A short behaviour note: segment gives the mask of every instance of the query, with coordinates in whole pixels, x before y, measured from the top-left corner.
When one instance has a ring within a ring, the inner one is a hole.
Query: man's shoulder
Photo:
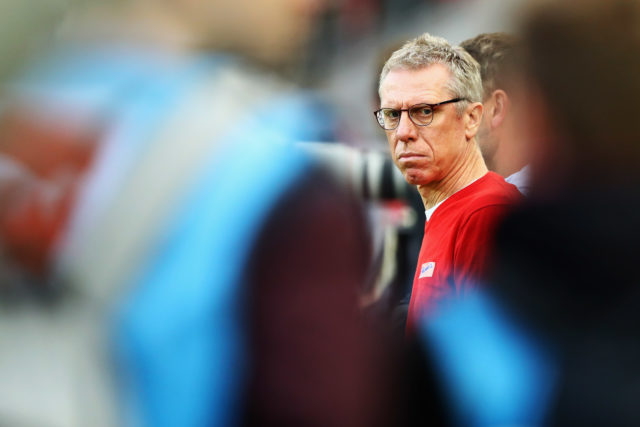
[[[511,184],[505,182],[501,176],[492,172],[488,173],[448,199],[440,212],[442,219],[447,218],[447,221],[453,221],[463,223],[467,221],[471,216],[485,214],[492,216],[496,215],[501,216],[523,200],[523,197],[516,187]]]
[[[453,201],[461,208],[470,212],[485,207],[498,205],[511,206],[518,203],[523,199],[522,195],[514,185],[506,182],[503,177],[493,172],[489,172],[481,178],[471,184],[461,192],[460,196]]]

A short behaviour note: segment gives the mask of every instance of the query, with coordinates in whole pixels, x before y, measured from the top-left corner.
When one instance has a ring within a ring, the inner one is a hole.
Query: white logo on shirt
[[[419,278],[428,277],[432,277],[434,272],[435,266],[435,262],[428,262],[423,264],[422,264],[419,276]]]

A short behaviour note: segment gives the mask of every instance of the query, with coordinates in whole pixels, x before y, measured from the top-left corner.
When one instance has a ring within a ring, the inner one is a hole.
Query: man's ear
[[[492,104],[492,108],[488,111],[485,112],[485,114],[489,114],[488,121],[490,125],[491,129],[495,129],[499,127],[503,123],[508,112],[510,108],[510,100],[508,96],[505,91],[501,89],[497,89],[492,93],[491,97],[493,101]]]
[[[477,133],[482,119],[483,111],[483,107],[482,103],[476,102],[478,103],[471,103],[467,108],[466,116],[466,120],[465,135],[468,140],[472,139]]]

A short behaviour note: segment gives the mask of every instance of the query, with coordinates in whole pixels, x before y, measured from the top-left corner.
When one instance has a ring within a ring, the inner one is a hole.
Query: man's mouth
[[[408,161],[415,160],[425,157],[424,155],[416,153],[410,152],[406,152],[408,153],[403,153],[398,156],[398,160]]]

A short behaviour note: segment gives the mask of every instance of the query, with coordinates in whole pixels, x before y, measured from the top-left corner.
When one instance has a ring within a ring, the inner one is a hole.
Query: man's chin
[[[408,184],[416,186],[425,185],[429,183],[430,182],[422,173],[406,172],[403,174],[405,179]]]

